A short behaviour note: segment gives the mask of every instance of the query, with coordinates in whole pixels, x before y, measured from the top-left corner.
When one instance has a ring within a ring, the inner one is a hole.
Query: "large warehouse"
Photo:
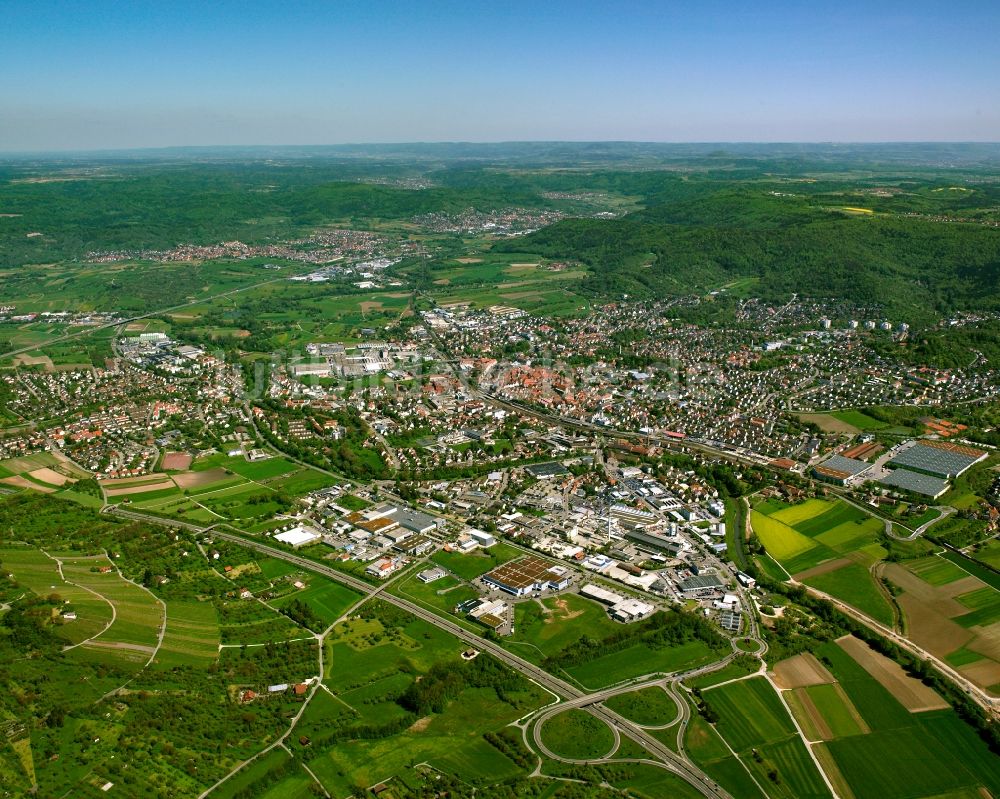
[[[948,489],[948,483],[940,478],[904,469],[896,469],[878,481],[883,485],[923,495],[932,499],[936,499],[945,493]]]
[[[812,469],[816,477],[823,480],[841,485],[845,485],[853,479],[865,473],[870,469],[872,465],[863,461],[838,455],[834,455]]]
[[[971,447],[950,442],[931,440],[918,440],[910,447],[904,450],[888,461],[886,465],[893,468],[905,468],[946,479],[954,479],[974,465],[988,457],[988,453]]]
[[[528,556],[502,565],[485,574],[482,579],[487,583],[516,596],[522,596],[533,592],[547,589],[558,590],[567,587],[570,581],[568,568],[550,563],[534,557]]]

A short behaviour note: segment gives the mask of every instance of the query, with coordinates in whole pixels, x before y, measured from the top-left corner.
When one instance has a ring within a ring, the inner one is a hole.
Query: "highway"
[[[590,695],[497,644],[407,600],[389,593],[381,593],[380,587],[371,585],[353,576],[279,548],[236,534],[224,532],[216,526],[202,527],[191,523],[161,518],[115,508],[105,508],[106,512],[126,518],[180,528],[230,541],[321,575],[352,588],[369,597],[379,595],[381,599],[443,630],[480,651],[487,652],[558,697],[561,701],[547,709],[541,719],[571,707],[582,707],[607,723],[617,736],[625,735],[662,760],[666,768],[680,776],[709,799],[731,799],[733,798],[692,763],[675,753],[643,729],[600,704],[601,700],[615,694],[638,689],[642,684],[630,684]],[[719,669],[734,656],[730,655],[711,666]]]

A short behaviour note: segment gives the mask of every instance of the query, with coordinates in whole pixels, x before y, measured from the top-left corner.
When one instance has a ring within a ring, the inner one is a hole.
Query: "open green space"
[[[659,726],[672,723],[677,717],[678,709],[675,702],[666,691],[658,687],[650,687],[634,691],[615,695],[604,702],[606,706],[628,719],[642,725]]]
[[[502,542],[498,542],[487,549],[477,549],[469,553],[448,552],[440,549],[431,556],[431,560],[456,575],[467,580],[472,580],[500,565],[514,559],[526,555],[523,551]]]
[[[610,727],[602,720],[581,709],[573,708],[550,717],[544,722],[541,729],[542,742],[555,754],[566,758],[582,760],[599,758],[610,754],[615,744],[615,737]]]
[[[166,632],[154,663],[160,667],[209,665],[217,660],[220,637],[218,617],[213,603],[188,600],[172,600],[167,603],[167,613]]]
[[[334,623],[343,613],[362,597],[358,592],[339,583],[324,579],[310,574],[306,588],[271,601],[272,605],[279,609],[287,608],[294,603],[299,602],[303,603],[327,626]]]

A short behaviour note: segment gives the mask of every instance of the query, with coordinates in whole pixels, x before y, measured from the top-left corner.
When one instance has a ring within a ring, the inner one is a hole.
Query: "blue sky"
[[[108,0],[5,0],[0,19],[0,151],[238,144],[317,144],[351,142],[547,140],[780,141],[1000,140],[1000,2],[772,1],[564,2],[553,0],[487,2],[263,1]]]

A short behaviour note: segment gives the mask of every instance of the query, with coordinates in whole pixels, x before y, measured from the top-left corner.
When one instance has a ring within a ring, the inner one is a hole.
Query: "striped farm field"
[[[170,601],[167,605],[167,621],[166,630],[161,647],[154,662],[158,667],[169,667],[179,665],[207,665],[214,662],[218,657],[220,638],[220,629],[216,609],[211,602],[187,601]]]
[[[961,579],[967,577],[968,573],[958,566],[951,562],[935,555],[911,561],[906,564],[906,568],[922,580],[933,586],[943,586]]]
[[[794,726],[774,689],[763,677],[754,677],[705,690],[703,694],[704,700],[718,714],[719,720],[716,726],[719,732],[736,751],[743,751],[767,743],[781,740],[795,733]]]
[[[90,589],[104,598],[114,607],[115,618],[110,627],[86,645],[113,649],[132,650],[152,655],[158,641],[159,631],[164,621],[163,608],[153,595],[143,588],[122,578],[105,557],[97,558],[79,558],[63,560],[63,572],[68,580]],[[106,567],[111,567],[111,571],[101,572]]]
[[[100,633],[110,624],[113,616],[111,602],[81,586],[66,582],[60,577],[57,562],[38,549],[27,547],[0,549],[0,560],[5,570],[13,573],[18,583],[41,597],[56,595],[66,603],[65,609],[76,614],[76,620],[54,619],[57,633],[71,644],[76,644]]]

